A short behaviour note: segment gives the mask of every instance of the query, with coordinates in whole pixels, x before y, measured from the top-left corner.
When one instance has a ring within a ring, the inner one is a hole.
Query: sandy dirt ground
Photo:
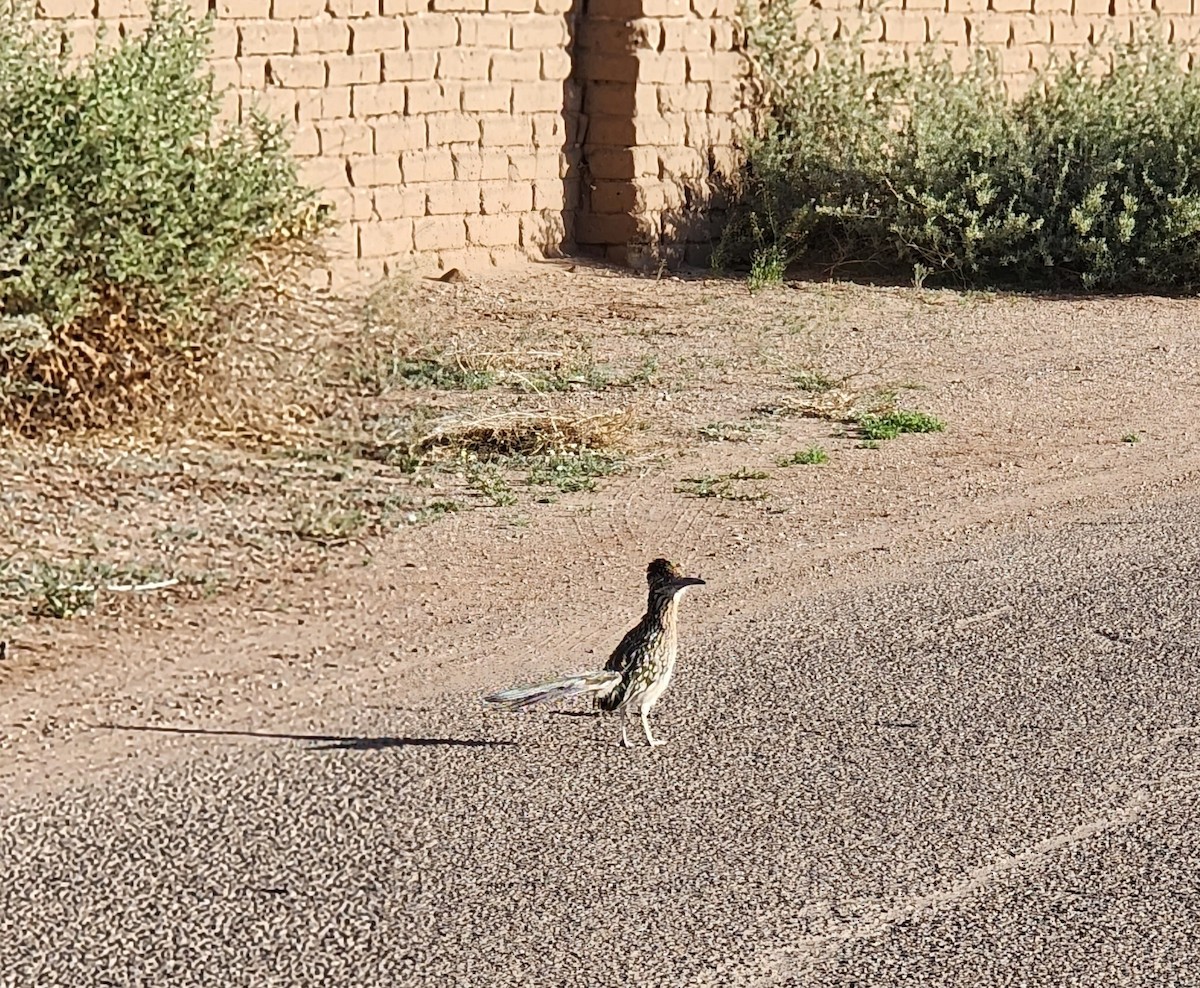
[[[602,658],[638,608],[646,560],[663,553],[711,583],[690,618],[698,628],[718,628],[727,617],[775,613],[803,594],[891,578],[968,532],[1035,531],[1193,482],[1199,462],[1200,344],[1193,301],[1159,298],[1057,298],[796,282],[751,293],[743,281],[702,276],[643,278],[583,263],[537,266],[450,285],[421,278],[402,295],[408,352],[447,366],[484,368],[485,387],[405,380],[370,408],[372,423],[478,419],[517,412],[574,415],[628,414],[634,426],[619,444],[619,471],[578,492],[529,483],[524,470],[446,462],[416,472],[329,450],[327,434],[256,450],[208,439],[12,445],[3,455],[0,535],[10,574],[3,602],[8,654],[0,670],[0,776],[10,794],[46,788],[146,755],[141,738],[97,726],[121,724],[285,731],[316,730],[330,708],[414,708],[449,687],[485,688]],[[846,411],[875,401],[932,414],[946,423],[942,432],[865,443]],[[46,580],[132,586],[178,579],[164,590],[101,592],[89,614],[63,619],[43,616]],[[816,445],[828,455],[821,465],[780,466],[781,459]],[[41,580],[28,574],[69,563],[77,569]]]

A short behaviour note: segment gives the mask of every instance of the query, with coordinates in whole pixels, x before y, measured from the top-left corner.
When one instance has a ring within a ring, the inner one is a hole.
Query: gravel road
[[[686,611],[705,607],[702,589],[684,602],[681,669],[654,722],[667,747],[622,751],[613,724],[582,715],[485,713],[472,696],[455,694],[415,709],[401,696],[381,698],[381,709],[331,716],[325,738],[191,734],[172,760],[36,796],[0,797],[0,985],[412,986],[971,985],[1200,985],[1200,588],[1200,502],[1180,499],[1026,536],[982,536],[950,545],[940,560],[852,591],[781,587],[781,610],[764,620],[733,616],[717,635],[688,635]],[[138,735],[148,751],[180,737],[148,730]],[[546,655],[537,671],[560,672]]]

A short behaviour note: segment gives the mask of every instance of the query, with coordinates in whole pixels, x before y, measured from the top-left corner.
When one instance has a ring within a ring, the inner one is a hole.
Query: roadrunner
[[[638,712],[648,745],[657,746],[666,742],[653,737],[648,718],[651,710],[671,682],[677,655],[677,617],[679,600],[688,587],[706,584],[702,579],[683,576],[667,559],[659,558],[648,564],[647,575],[649,592],[647,611],[639,623],[626,634],[609,658],[603,670],[581,673],[529,687],[513,687],[484,697],[484,703],[514,711],[536,703],[590,693],[595,694],[594,705],[605,712],[619,711],[621,717],[621,744],[628,748],[627,723],[629,712]]]

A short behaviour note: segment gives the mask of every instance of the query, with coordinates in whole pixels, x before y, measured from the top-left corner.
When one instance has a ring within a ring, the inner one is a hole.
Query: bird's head
[[[671,562],[664,558],[657,558],[650,563],[647,569],[647,579],[651,598],[675,599],[690,587],[705,585],[705,581],[699,578],[684,576]]]

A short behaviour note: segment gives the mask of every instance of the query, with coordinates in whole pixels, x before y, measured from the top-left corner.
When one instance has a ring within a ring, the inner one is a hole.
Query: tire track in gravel
[[[859,914],[847,921],[835,921],[830,930],[767,953],[763,964],[774,973],[754,982],[765,986],[778,984],[783,980],[812,977],[821,963],[830,959],[846,946],[858,941],[870,941],[884,935],[889,929],[910,923],[933,912],[957,906],[1010,872],[1035,869],[1049,861],[1054,853],[1088,841],[1108,831],[1132,825],[1163,802],[1155,795],[1178,796],[1179,788],[1168,787],[1169,779],[1160,779],[1133,795],[1129,801],[1115,811],[1078,825],[1067,832],[1052,835],[1027,848],[971,870],[958,882],[931,892],[903,896],[889,903],[865,899],[853,904]],[[825,910],[822,902],[811,906],[814,915],[835,916],[836,910]],[[848,903],[840,902],[838,911],[844,910]],[[1172,731],[1167,736],[1175,737],[1180,732]],[[1161,746],[1161,738],[1154,745]]]

